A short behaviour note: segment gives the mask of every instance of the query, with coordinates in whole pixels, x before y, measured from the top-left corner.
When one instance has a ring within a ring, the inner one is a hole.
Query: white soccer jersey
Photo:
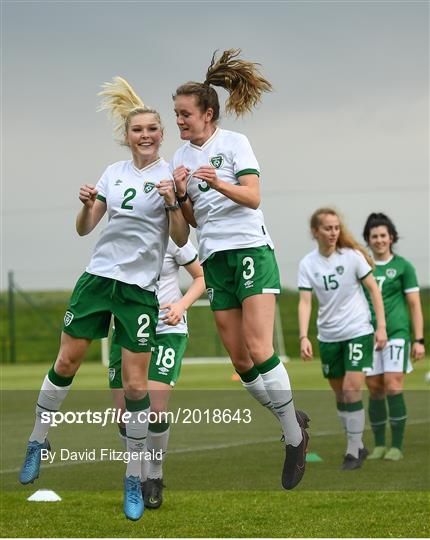
[[[189,239],[185,246],[179,248],[170,238],[169,241],[163,264],[159,282],[159,287],[158,298],[160,306],[165,304],[178,302],[183,297],[179,285],[179,268],[192,262],[197,259],[197,251]],[[186,315],[185,311],[183,320],[175,326],[169,326],[159,319],[156,331],[157,334],[166,333],[178,333],[187,334],[188,332]],[[167,313],[164,311],[160,311],[160,317]]]
[[[264,222],[263,212],[259,209],[255,210],[238,204],[217,191],[211,188],[203,181],[192,176],[193,172],[201,166],[211,164],[217,169],[217,175],[221,180],[233,184],[239,184],[238,178],[243,175],[253,173],[259,175],[259,166],[247,137],[241,134],[217,128],[211,138],[202,146],[197,146],[188,141],[175,153],[171,165],[173,170],[177,167],[182,165],[190,169],[191,173],[187,183],[187,191],[192,202],[197,226],[196,232],[199,246],[199,257],[201,262],[205,261],[212,253],[225,250],[270,245],[273,249],[273,244]]]
[[[318,340],[325,342],[338,342],[373,333],[373,328],[370,322],[371,316],[367,301],[364,294],[360,280],[373,271],[363,256],[359,251],[347,248],[342,248],[328,257],[321,255],[317,248],[301,260],[299,267],[298,285],[301,290],[315,290],[319,304],[317,324],[318,330]]]
[[[169,237],[167,216],[164,205],[164,198],[159,195],[155,186],[160,180],[171,178],[168,165],[162,158],[140,170],[135,167],[132,161],[120,161],[108,167],[96,185],[98,192],[97,198],[106,202],[109,222],[101,233],[86,271],[92,274],[114,279],[126,283],[137,285],[144,289],[152,291],[156,289],[156,285],[161,269]]]

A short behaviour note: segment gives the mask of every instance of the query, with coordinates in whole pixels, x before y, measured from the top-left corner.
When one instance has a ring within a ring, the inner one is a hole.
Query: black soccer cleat
[[[346,454],[344,457],[344,460],[341,466],[341,470],[349,471],[350,470],[354,470],[360,468],[361,468],[363,459],[360,459],[360,454],[358,458],[357,458],[350,454]]]
[[[358,457],[362,464],[365,460],[366,460],[369,454],[369,452],[366,447],[364,447],[359,449],[359,453]]]
[[[309,427],[310,418],[309,417],[304,411],[299,410],[295,410],[296,416],[296,418],[301,428],[306,429]]]
[[[165,487],[161,478],[153,479],[149,478],[144,482],[142,484],[142,488],[144,499],[144,504],[145,508],[154,509],[158,509],[161,505],[163,500],[162,495],[163,488]]]
[[[300,444],[296,447],[290,445],[286,445],[286,453],[281,480],[283,488],[287,490],[290,490],[297,486],[302,479],[305,472],[306,460],[306,453],[309,440],[309,435],[302,426],[301,429],[303,438]],[[308,421],[310,419],[306,416]]]
[[[301,428],[306,429],[309,427],[310,418],[309,417],[304,411],[299,410],[295,410],[296,418],[298,423]],[[280,439],[280,442],[284,442],[285,444],[285,436],[282,432]]]

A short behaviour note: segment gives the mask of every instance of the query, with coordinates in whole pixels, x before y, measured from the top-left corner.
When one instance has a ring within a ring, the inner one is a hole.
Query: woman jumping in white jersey
[[[112,84],[105,84],[101,94],[105,99],[102,108],[109,111],[118,124],[116,128],[122,132],[122,142],[131,150],[132,160],[116,162],[106,169],[96,186],[85,184],[80,189],[79,198],[83,206],[77,217],[76,228],[79,235],[89,234],[107,212],[109,220],[96,245],[88,267],[75,286],[65,316],[60,348],[56,361],[45,378],[37,401],[35,425],[29,439],[25,461],[20,474],[20,481],[24,484],[32,483],[39,475],[42,449],[50,448],[47,438],[49,423],[42,423],[42,414],[58,411],[70,388],[74,377],[92,340],[107,336],[112,314],[115,321],[117,342],[122,348],[123,378],[126,406],[131,418],[127,425],[127,449],[137,455],[143,450],[148,427],[143,412],[150,410],[147,389],[147,375],[158,317],[158,304],[155,291],[170,233],[178,245],[185,245],[189,229],[180,211],[176,211],[175,196],[168,165],[158,154],[163,135],[163,129],[159,115],[156,111],[145,106],[125,80],[117,77]],[[140,482],[141,459],[131,459],[127,466],[124,487],[124,511],[127,519],[139,520],[144,510]]]
[[[383,349],[387,340],[384,311],[381,295],[372,273],[372,263],[364,248],[360,246],[346,229],[338,213],[330,208],[322,208],[315,211],[310,220],[311,231],[318,244],[317,248],[300,261],[298,283],[300,294],[298,313],[299,319],[301,356],[305,360],[310,360],[313,355],[312,345],[308,337],[309,324],[312,307],[312,293],[314,289],[319,304],[317,324],[319,346],[323,372],[336,396],[337,410],[347,437],[347,447],[341,470],[351,470],[360,468],[367,454],[362,441],[365,419],[361,393],[366,373],[372,366],[374,342],[377,350]],[[368,289],[376,316],[377,327],[374,335],[369,308],[362,288],[362,284]]]
[[[221,338],[240,377],[245,388],[263,405],[271,409],[281,423],[287,445],[281,485],[286,489],[293,489],[303,477],[308,436],[306,430],[308,418],[303,414],[296,417],[289,378],[286,370],[273,350],[273,333],[275,310],[275,295],[280,293],[279,273],[270,236],[260,206],[260,168],[247,137],[218,127],[220,108],[218,96],[213,86],[223,87],[230,93],[225,109],[239,116],[251,111],[260,100],[262,93],[271,91],[271,84],[259,74],[257,65],[238,58],[241,50],[226,50],[216,62],[214,56],[203,83],[189,82],[179,87],[174,94],[174,106],[181,138],[186,143],[173,155],[172,166],[179,204],[187,221],[196,228],[199,245],[199,257],[203,265],[207,292]]]

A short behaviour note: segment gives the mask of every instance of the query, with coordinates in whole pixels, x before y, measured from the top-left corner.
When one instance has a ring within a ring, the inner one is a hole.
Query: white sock
[[[277,365],[265,373],[260,372],[268,395],[270,398],[283,429],[286,444],[297,446],[300,444],[303,438],[300,426],[297,421],[292,395],[292,392],[288,373],[283,365],[280,361]]]
[[[126,472],[126,476],[134,476],[141,477],[141,459],[145,450],[148,427],[147,416],[150,410],[149,407],[139,411],[127,411],[130,415],[130,417],[126,423],[127,443],[127,451],[130,452],[130,460],[127,464]],[[136,453],[133,457],[132,453]]]
[[[31,441],[38,441],[39,443],[43,443],[47,436],[51,423],[52,422],[42,422],[42,413],[55,412],[59,410],[72,385],[61,387],[54,384],[49,380],[48,375],[46,375],[39,394],[35,412],[36,414],[34,427],[29,439]]]
[[[365,423],[365,417],[364,408],[356,411],[345,411],[347,432],[347,449],[346,453],[352,455],[357,458],[359,454],[359,449],[363,448],[362,436],[363,434]]]
[[[161,450],[162,454],[161,459],[150,459],[148,463],[148,472],[147,476],[152,479],[159,478],[163,478],[163,472],[162,467],[167,449],[170,432],[170,426],[164,431],[159,433],[149,430],[148,432],[147,447],[148,451],[152,453],[153,451],[158,452]]]
[[[262,376],[259,373],[257,378],[250,382],[246,382],[241,379],[242,384],[245,389],[262,405],[268,409],[278,418],[278,415],[277,415],[271,400],[266,390]]]
[[[346,434],[347,432],[347,424],[346,411],[342,411],[338,409],[337,412],[343,429]]]

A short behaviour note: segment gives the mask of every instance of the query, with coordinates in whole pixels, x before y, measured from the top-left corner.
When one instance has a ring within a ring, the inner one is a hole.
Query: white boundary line
[[[273,442],[280,442],[280,437],[271,437],[262,439],[244,441],[214,445],[208,445],[189,448],[181,448],[169,450],[167,454],[181,454],[230,448],[255,444],[259,444]],[[96,460],[88,460],[73,462],[67,461],[43,465],[43,469],[67,466],[75,466],[90,463],[105,463],[110,460],[104,460],[98,459]],[[329,431],[323,431],[311,432],[311,437],[335,436],[344,432],[336,429],[336,431],[331,430]],[[406,424],[410,425],[419,425],[429,423],[430,419],[423,419],[421,420],[412,420]],[[20,468],[1,470],[0,474],[10,474],[19,472]],[[366,427],[364,431],[369,431],[371,427]]]

